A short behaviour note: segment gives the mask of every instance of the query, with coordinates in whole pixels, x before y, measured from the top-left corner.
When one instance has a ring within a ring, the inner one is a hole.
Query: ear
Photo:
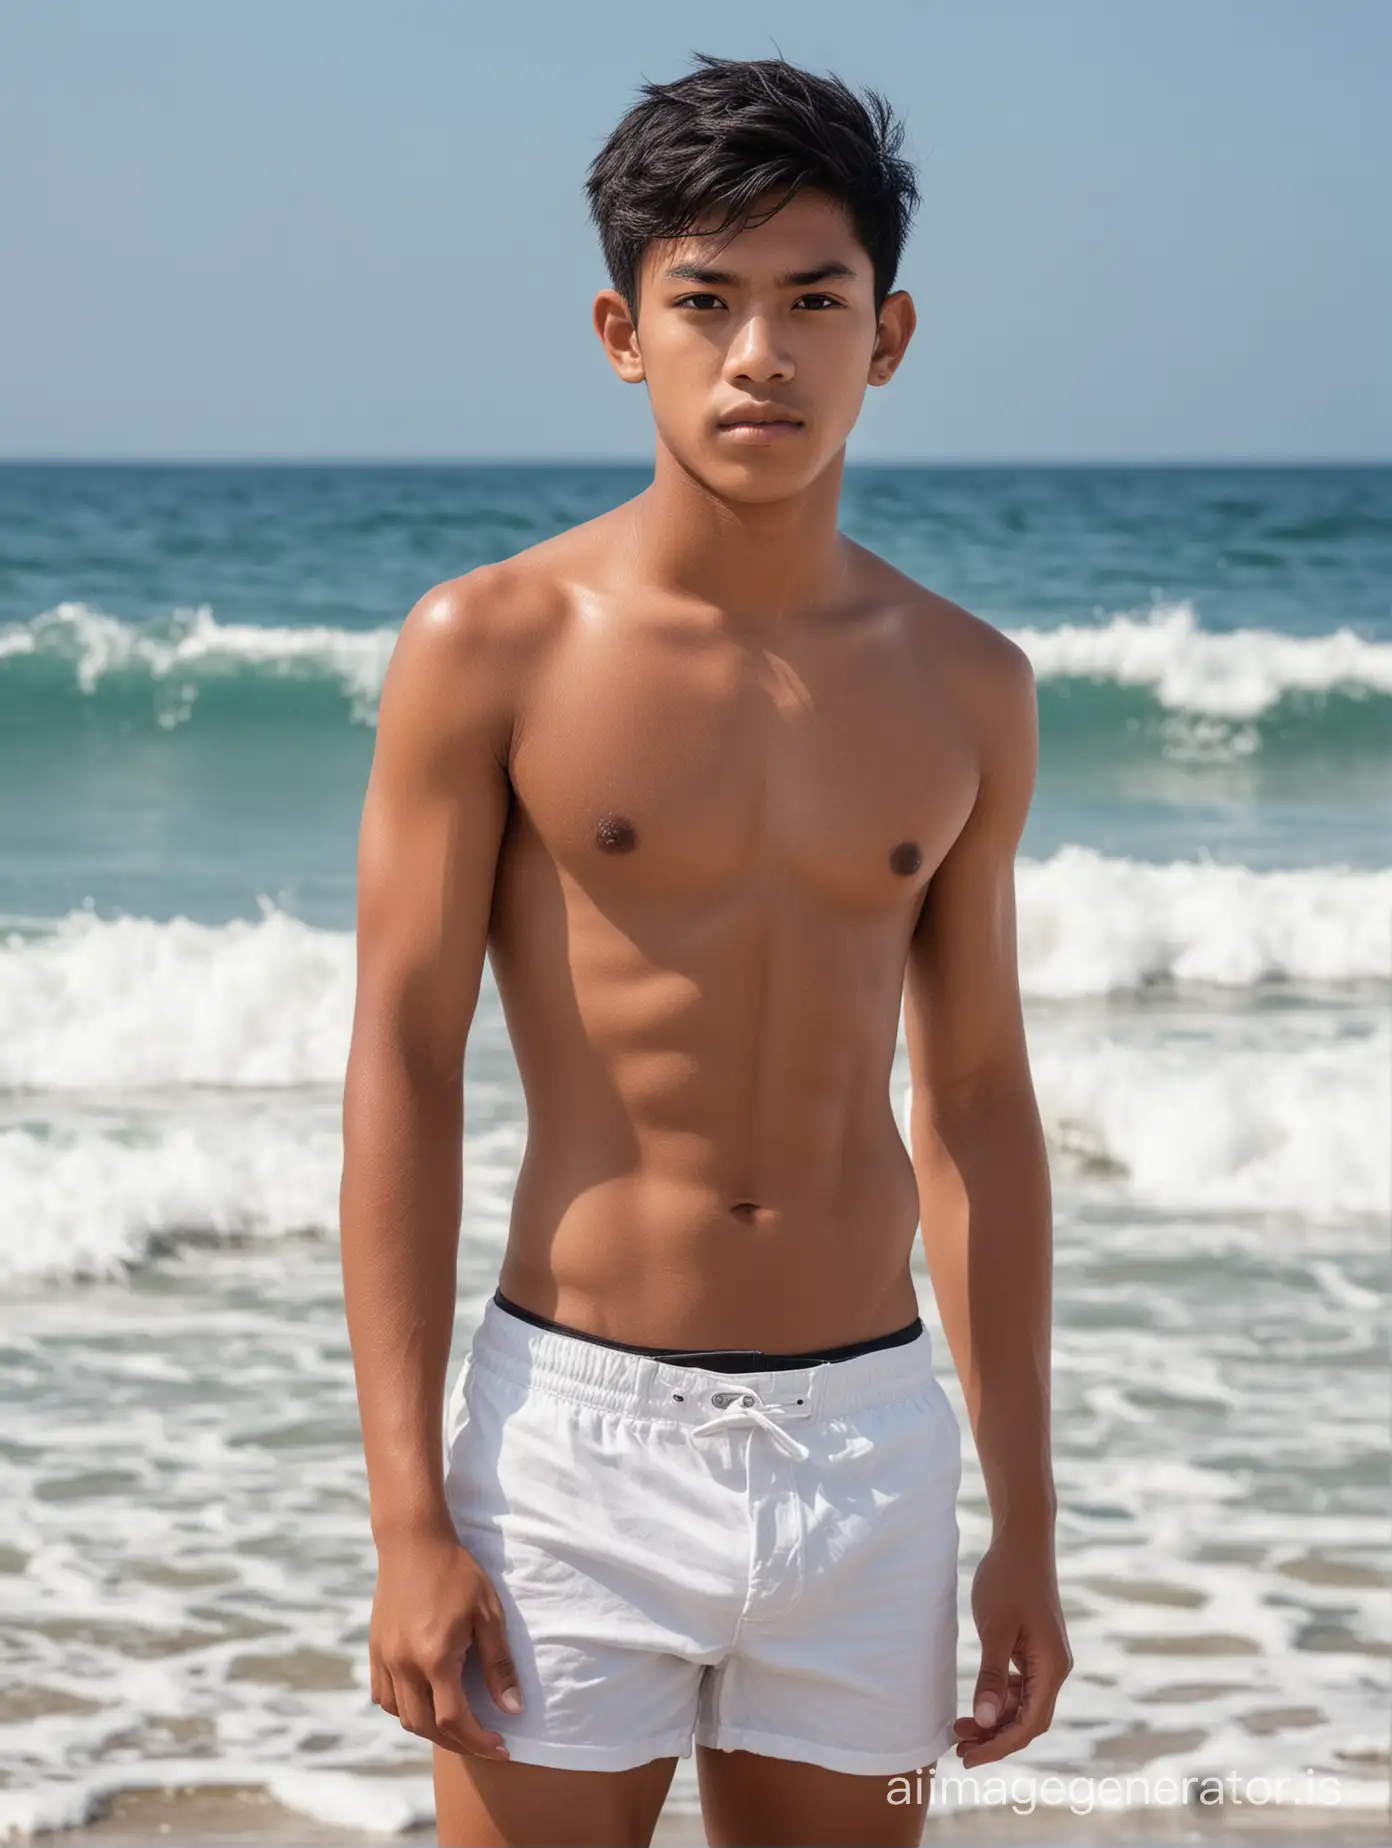
[[[916,312],[910,295],[905,290],[897,290],[887,296],[881,309],[874,348],[868,370],[868,384],[881,385],[887,383],[902,359],[916,326]]]
[[[593,312],[594,326],[613,368],[625,382],[634,383],[642,382],[645,376],[642,355],[638,344],[636,324],[628,305],[616,290],[606,288],[596,297]]]

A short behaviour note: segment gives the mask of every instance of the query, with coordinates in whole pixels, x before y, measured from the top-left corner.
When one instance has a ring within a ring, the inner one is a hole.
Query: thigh
[[[548,1766],[492,1760],[446,1752],[436,1746],[433,1753],[438,1839],[443,1848],[628,1848],[647,1848],[662,1807],[678,1760],[662,1757],[623,1772],[579,1771]]]
[[[810,1763],[769,1757],[743,1750],[723,1750],[697,1745],[696,1754],[703,1815],[709,1848],[835,1848],[912,1848],[919,1843],[930,1798],[933,1766],[903,1774],[864,1775],[832,1771]]]

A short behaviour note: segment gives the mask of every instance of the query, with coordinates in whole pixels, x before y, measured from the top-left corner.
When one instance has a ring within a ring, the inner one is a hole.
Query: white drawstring
[[[751,1422],[767,1431],[784,1453],[800,1460],[806,1460],[811,1452],[788,1432],[785,1427],[769,1416],[764,1403],[758,1394],[748,1387],[736,1393],[720,1392],[711,1395],[711,1402],[721,1406],[733,1400],[720,1415],[692,1428],[693,1438],[714,1430],[733,1428]]]

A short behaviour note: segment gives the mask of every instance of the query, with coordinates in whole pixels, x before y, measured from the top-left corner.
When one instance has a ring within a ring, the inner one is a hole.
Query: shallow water
[[[612,470],[0,470],[0,1403],[0,1815],[57,1822],[89,1793],[166,1775],[191,1782],[321,1773],[289,1788],[303,1812],[396,1828],[419,1812],[420,1747],[369,1703],[364,1645],[373,1567],[335,1243],[341,1075],[352,1008],[352,853],[381,672],[401,615],[423,588],[634,492],[643,477]],[[1336,1775],[1350,1805],[1385,1790],[1392,1610],[1388,1573],[1389,995],[1392,889],[1385,797],[1392,758],[1392,471],[891,471],[850,478],[846,529],[1025,642],[1041,684],[1042,778],[1019,868],[1020,946],[1031,1053],[1057,1191],[1055,1425],[1060,1570],[1076,1664],[1051,1730],[1009,1769]],[[467,1187],[456,1360],[497,1274],[525,1115],[491,980],[469,1049]],[[961,1698],[966,1711],[977,1665],[969,1577],[990,1530],[970,1440],[964,1444]],[[922,1269],[919,1289],[949,1395],[962,1405]],[[672,1804],[692,1802],[691,1760],[682,1763]]]

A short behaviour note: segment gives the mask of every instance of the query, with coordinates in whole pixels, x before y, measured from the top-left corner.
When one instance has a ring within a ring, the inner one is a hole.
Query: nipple
[[[636,829],[627,817],[616,814],[603,816],[596,827],[595,838],[601,849],[609,853],[626,853],[633,850],[637,843]]]
[[[922,854],[917,844],[912,841],[905,841],[895,847],[889,857],[889,864],[895,874],[906,877],[911,876],[918,871],[922,863]]]

